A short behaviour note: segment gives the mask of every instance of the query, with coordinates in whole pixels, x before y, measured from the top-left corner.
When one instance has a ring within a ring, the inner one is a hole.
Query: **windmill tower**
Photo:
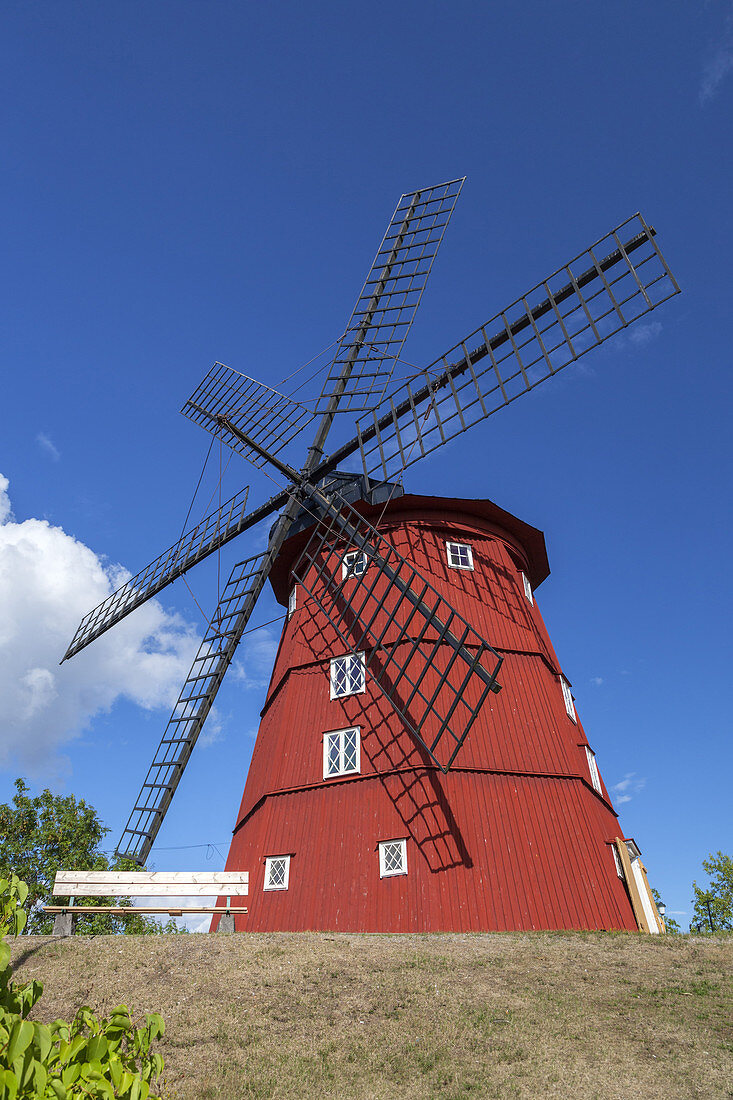
[[[253,892],[246,927],[254,930],[302,928],[381,931],[525,928],[660,928],[637,847],[624,839],[533,596],[548,571],[543,535],[491,502],[410,496],[400,484],[404,470],[533,388],[679,292],[650,227],[638,213],[577,256],[407,382],[391,386],[392,375],[463,182],[459,180],[402,195],[316,400],[302,404],[216,363],[182,411],[259,468],[266,466],[282,478],[283,489],[247,515],[247,488],[211,514],[82,620],[65,660],[198,562],[256,523],[277,514],[266,552],[235,565],[163,736],[117,849],[120,854],[145,862],[222,680],[268,578],[287,615],[226,867],[250,869]],[[326,455],[325,442],[350,413],[357,414],[355,434]],[[317,419],[316,433],[299,466],[292,465],[303,432]],[[338,468],[358,454],[362,474],[344,474]]]

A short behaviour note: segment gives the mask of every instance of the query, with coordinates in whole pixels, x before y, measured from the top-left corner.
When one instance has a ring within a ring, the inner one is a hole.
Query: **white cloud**
[[[733,71],[733,5],[730,5],[724,24],[720,40],[713,49],[704,66],[698,96],[701,105],[712,99],[718,94],[721,84],[728,74]]]
[[[0,524],[5,523],[8,519],[12,518],[12,512],[9,497],[7,491],[9,487],[9,480],[0,473]]]
[[[271,628],[264,627],[250,634],[241,646],[242,657],[233,663],[234,678],[247,690],[255,689],[260,690],[266,687],[269,683],[280,639]]]
[[[630,342],[637,346],[644,346],[657,338],[662,331],[663,327],[661,322],[655,320],[645,324],[641,324],[630,329],[628,335]]]
[[[716,95],[720,85],[725,77],[733,68],[733,47],[722,46],[705,66],[699,94],[700,102],[704,103]]]
[[[55,461],[59,461],[61,456],[59,451],[50,438],[44,432],[39,432],[36,437],[36,441],[43,450]]]
[[[197,746],[203,749],[207,748],[222,740],[224,736],[223,734],[224,720],[216,707],[213,706],[206,719],[206,721],[197,741]]]
[[[59,667],[60,660],[82,616],[101,601],[128,575],[118,566],[104,565],[93,551],[60,528],[34,518],[14,523],[8,495],[8,480],[0,474],[0,665],[0,767],[20,768],[35,776],[50,776],[68,769],[61,748],[88,728],[95,716],[109,711],[117,700],[124,699],[146,709],[169,708],[175,701],[199,642],[194,628],[177,615],[167,613],[157,601],[151,600],[75,657]]]
[[[631,801],[633,797],[641,792],[644,788],[646,783],[646,779],[642,777],[638,777],[634,771],[626,774],[622,780],[612,786],[611,790],[614,803],[621,804]]]
[[[590,683],[595,686],[601,686],[604,682],[604,678],[599,676],[591,677]]]

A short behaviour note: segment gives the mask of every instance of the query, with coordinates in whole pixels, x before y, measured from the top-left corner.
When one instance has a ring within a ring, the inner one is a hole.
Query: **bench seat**
[[[248,894],[249,872],[169,872],[73,871],[57,871],[53,891],[54,896],[69,896],[69,905],[44,905],[44,911],[55,916],[53,936],[67,936],[73,933],[74,919],[79,914],[105,913],[116,916],[138,913],[178,916],[203,913],[222,914],[218,931],[234,932],[234,914],[246,914],[248,908],[229,904],[231,897],[239,898]],[[163,906],[110,906],[74,905],[74,899],[78,896],[120,897],[127,896],[161,898],[169,897],[223,896],[228,896],[227,906],[182,906],[175,903]]]

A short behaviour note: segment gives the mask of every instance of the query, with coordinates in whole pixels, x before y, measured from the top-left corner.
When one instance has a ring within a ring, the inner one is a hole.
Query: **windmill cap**
[[[501,539],[507,546],[517,564],[526,574],[533,589],[538,588],[550,572],[543,532],[528,524],[488,499],[466,499],[404,494],[398,485],[390,498],[392,487],[369,480],[369,486],[365,485],[366,479],[352,475],[353,482],[360,481],[358,496],[349,494],[349,503],[368,520],[376,523],[413,522],[417,520],[437,526],[448,523],[452,526],[462,521],[469,527]],[[291,583],[291,570],[310,534],[315,519],[311,512],[304,512],[296,521],[299,529],[285,541],[269,576],[275,596],[280,604],[287,605]]]

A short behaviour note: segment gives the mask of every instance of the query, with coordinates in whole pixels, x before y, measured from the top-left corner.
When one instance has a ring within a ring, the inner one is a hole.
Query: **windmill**
[[[266,468],[282,479],[283,489],[248,513],[247,487],[213,512],[83,618],[63,660],[74,655],[147,600],[244,531],[275,516],[266,551],[235,564],[172,713],[116,850],[141,864],[146,861],[199,734],[268,577],[288,607],[286,634],[307,599],[312,653],[328,635],[327,691],[332,701],[364,693],[418,754],[415,767],[429,774],[434,785],[454,771],[471,730],[483,724],[504,684],[501,670],[507,651],[477,629],[482,614],[469,600],[457,601],[427,563],[384,530],[384,519],[410,506],[400,483],[405,470],[554,375],[679,292],[650,226],[636,213],[418,373],[394,385],[392,379],[436,255],[464,182],[462,178],[401,196],[315,401],[301,403],[217,362],[182,408],[184,414],[260,469]],[[515,540],[517,554],[540,534],[492,505],[482,519]],[[329,732],[323,749],[338,765],[359,755],[352,727]],[[275,891],[287,888],[290,855],[261,858]],[[447,541],[448,564],[457,570],[474,568],[470,543]],[[394,840],[379,848],[380,872],[404,853]],[[352,435],[326,455],[331,433]],[[358,457],[361,474],[344,473],[344,464]],[[556,661],[548,638],[542,639],[546,662]],[[303,434],[316,422],[312,443],[303,451]],[[343,432],[345,414],[356,417],[355,430]],[[570,687],[561,676],[568,717]],[[435,792],[445,812],[445,791]]]

